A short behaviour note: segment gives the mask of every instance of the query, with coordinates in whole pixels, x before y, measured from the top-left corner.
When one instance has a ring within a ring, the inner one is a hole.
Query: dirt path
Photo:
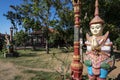
[[[5,63],[1,61],[0,62],[0,80],[16,80],[16,78],[21,76],[24,77],[20,80],[31,80],[29,79],[31,78],[27,76],[31,76],[31,77],[35,75],[32,74],[28,74],[30,75],[27,74],[24,74],[22,71],[24,70],[20,69],[18,68],[20,67],[18,67],[12,63],[9,62]]]
[[[4,63],[0,61],[0,80],[13,80],[13,76],[16,76],[16,74],[20,74],[20,71],[11,63]]]
[[[41,71],[50,72],[54,72],[51,70],[36,68],[32,68],[20,66],[17,66],[12,63],[9,62],[5,63],[1,61],[0,62],[0,80],[16,80],[14,79],[16,75],[17,76],[21,76],[24,78],[20,80],[30,80],[30,77],[34,76],[34,74],[26,74],[21,71],[28,70]],[[116,80],[120,80],[120,61],[116,61],[115,68],[115,69],[110,72],[108,76],[108,77],[113,78]],[[84,70],[83,74],[87,74],[86,68],[84,65],[84,69],[83,72]]]
[[[115,64],[115,69],[114,69],[110,72],[108,76],[112,78],[115,78],[116,80],[120,80],[120,61],[116,61]]]

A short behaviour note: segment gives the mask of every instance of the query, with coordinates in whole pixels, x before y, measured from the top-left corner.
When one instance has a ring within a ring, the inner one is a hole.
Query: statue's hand
[[[99,43],[98,43],[96,38],[93,38],[92,41],[91,45],[92,43],[91,47],[93,51],[94,50],[99,47]]]

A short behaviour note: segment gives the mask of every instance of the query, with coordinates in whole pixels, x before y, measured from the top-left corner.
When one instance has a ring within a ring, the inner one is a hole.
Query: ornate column
[[[13,38],[13,27],[10,27],[10,42],[12,42]]]
[[[82,74],[83,66],[81,62],[80,61],[80,48],[79,50],[80,46],[80,40],[79,42],[80,37],[80,7],[81,3],[80,0],[72,0],[73,5],[74,9],[74,17],[75,21],[74,30],[74,49],[73,60],[71,64],[71,74],[72,80],[81,80],[82,78]]]
[[[13,53],[13,27],[10,27],[10,45],[11,43],[10,49],[10,53]]]

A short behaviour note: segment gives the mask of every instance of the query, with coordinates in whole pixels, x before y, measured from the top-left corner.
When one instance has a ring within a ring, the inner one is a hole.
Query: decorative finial
[[[94,16],[99,16],[99,7],[98,9],[99,5],[98,0],[96,0],[95,5],[95,11]]]
[[[72,0],[73,3],[79,3],[81,1],[79,0]]]
[[[104,24],[104,22],[99,16],[99,7],[98,0],[96,0],[95,5],[95,11],[94,16],[95,16],[91,21],[89,24],[91,25],[92,24],[98,24],[96,23]]]

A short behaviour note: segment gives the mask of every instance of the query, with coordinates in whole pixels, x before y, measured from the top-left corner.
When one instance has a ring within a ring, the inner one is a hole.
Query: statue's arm
[[[109,52],[111,51],[112,42],[110,40],[108,36],[109,36],[109,31],[107,31],[104,36],[104,42],[103,40],[104,43],[101,48],[101,50]]]
[[[112,43],[109,38],[108,38],[104,44],[101,48],[102,51],[105,51],[110,52],[111,50]]]

